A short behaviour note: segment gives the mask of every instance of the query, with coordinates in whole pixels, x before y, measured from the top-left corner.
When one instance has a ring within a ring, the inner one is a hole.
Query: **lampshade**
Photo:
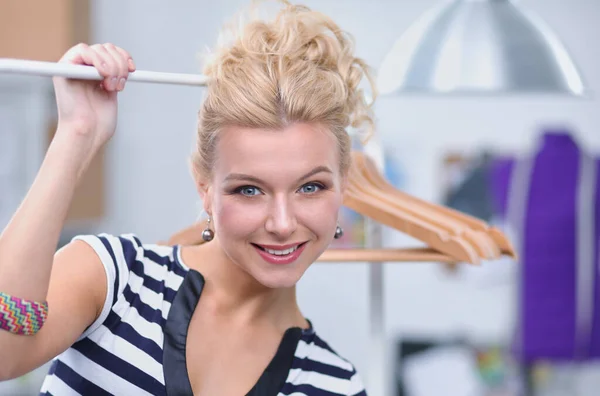
[[[585,94],[584,82],[577,67],[560,41],[554,34],[539,18],[523,9],[510,0],[454,0],[443,3],[427,12],[402,35],[385,58],[378,72],[378,91],[384,95],[408,93],[443,94],[554,94],[580,96]]]

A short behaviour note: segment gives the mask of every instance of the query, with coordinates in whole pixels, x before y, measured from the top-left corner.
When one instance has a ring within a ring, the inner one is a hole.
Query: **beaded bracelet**
[[[42,328],[48,315],[48,306],[47,302],[38,302],[14,297],[0,291],[0,330],[6,330],[12,333],[23,335],[34,335]]]

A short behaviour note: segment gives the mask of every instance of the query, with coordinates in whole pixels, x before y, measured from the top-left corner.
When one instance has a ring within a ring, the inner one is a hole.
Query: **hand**
[[[80,65],[87,65],[95,67],[104,78],[102,81],[70,79],[59,77],[53,77],[58,111],[58,133],[78,134],[86,137],[87,146],[94,151],[98,149],[103,145],[114,135],[117,119],[117,92],[124,90],[129,73],[135,71],[135,66],[131,57],[126,51],[112,44],[97,44],[90,46],[86,44],[78,44],[67,51],[59,62]]]

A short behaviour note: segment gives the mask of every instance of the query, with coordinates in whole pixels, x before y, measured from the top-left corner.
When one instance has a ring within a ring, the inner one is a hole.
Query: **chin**
[[[301,278],[302,274],[298,275],[294,274],[273,274],[266,273],[255,276],[256,280],[265,287],[271,289],[281,289],[290,288],[294,287]]]

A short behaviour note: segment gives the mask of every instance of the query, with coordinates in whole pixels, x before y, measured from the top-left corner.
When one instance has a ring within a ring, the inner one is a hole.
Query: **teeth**
[[[289,254],[297,250],[298,246],[296,246],[285,250],[281,250],[263,249],[267,252],[274,255],[278,255],[280,256]]]

